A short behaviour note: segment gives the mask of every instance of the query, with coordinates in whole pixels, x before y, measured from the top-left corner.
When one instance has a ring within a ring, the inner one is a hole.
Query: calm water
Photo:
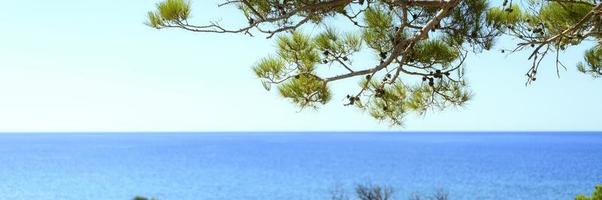
[[[100,199],[105,200],[130,199],[136,195],[154,196],[163,200],[210,199],[246,200],[251,199],[271,200],[304,199],[326,199],[333,188],[342,188],[352,192],[353,185],[359,183],[386,184],[395,187],[397,199],[407,199],[412,192],[429,193],[442,187],[449,192],[452,200],[482,199],[509,200],[525,199],[538,200],[572,199],[577,193],[590,193],[595,183],[602,183],[602,134],[538,133],[464,133],[423,133],[387,134],[383,133],[361,134],[323,133],[252,134],[238,133],[200,134],[167,133],[155,134],[0,134],[0,199]]]

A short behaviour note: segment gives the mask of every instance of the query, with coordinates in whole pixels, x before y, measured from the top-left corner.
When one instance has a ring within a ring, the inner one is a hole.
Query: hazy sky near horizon
[[[179,30],[154,30],[144,25],[146,12],[153,9],[156,1],[141,0],[123,1],[86,1],[66,0],[62,1],[3,1],[3,10],[0,14],[0,25],[3,29],[0,39],[0,132],[75,131],[278,131],[347,130],[364,131],[371,130],[414,131],[419,130],[480,131],[503,130],[602,130],[601,108],[602,94],[602,79],[597,80],[577,72],[574,65],[581,60],[584,48],[571,48],[560,56],[569,68],[557,79],[552,57],[542,63],[537,83],[525,88],[525,74],[530,63],[524,53],[504,57],[498,50],[470,56],[466,62],[467,77],[475,94],[474,99],[464,107],[429,113],[425,116],[408,116],[403,128],[392,128],[353,108],[343,106],[345,94],[357,91],[355,79],[333,84],[335,95],[331,102],[320,109],[301,111],[275,92],[266,92],[249,68],[258,60],[274,51],[274,42],[260,35],[256,36],[193,33]],[[224,24],[230,22],[245,23],[234,8],[217,8],[218,0],[194,0],[193,5],[193,21],[198,24],[211,20],[222,19]],[[512,47],[502,42],[497,47]],[[356,58],[371,61],[372,57]]]

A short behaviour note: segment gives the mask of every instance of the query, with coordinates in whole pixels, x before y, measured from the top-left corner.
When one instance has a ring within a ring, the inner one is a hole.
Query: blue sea
[[[578,193],[591,194],[596,183],[602,183],[602,134],[598,133],[537,133],[78,133],[0,134],[0,199],[15,200],[23,199],[100,200],[127,200],[139,195],[166,200],[253,200],[328,200],[332,190],[346,191],[351,197],[357,184],[387,185],[394,188],[394,199],[406,200],[412,193],[429,194],[437,190],[447,191],[451,200],[549,200],[572,199]]]

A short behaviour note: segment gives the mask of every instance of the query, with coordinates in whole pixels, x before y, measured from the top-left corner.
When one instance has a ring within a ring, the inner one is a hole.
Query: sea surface
[[[437,190],[447,191],[451,200],[571,200],[578,193],[591,194],[595,183],[602,183],[602,134],[598,133],[537,133],[76,133],[0,134],[0,199],[12,200],[29,199],[83,200],[88,199],[111,200],[127,200],[139,195],[166,200],[298,200],[328,200],[332,190],[344,191],[352,196],[356,184],[386,185],[395,189],[394,199],[407,200],[412,193],[428,195]]]

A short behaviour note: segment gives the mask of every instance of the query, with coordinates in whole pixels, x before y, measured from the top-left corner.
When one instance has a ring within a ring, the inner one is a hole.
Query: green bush
[[[135,200],[159,200],[155,198],[150,198],[150,199],[146,197],[138,196],[136,196],[132,199]]]
[[[602,200],[602,185],[596,185],[595,188],[594,192],[592,193],[591,197],[588,197],[582,194],[577,195],[575,198],[575,200]]]

